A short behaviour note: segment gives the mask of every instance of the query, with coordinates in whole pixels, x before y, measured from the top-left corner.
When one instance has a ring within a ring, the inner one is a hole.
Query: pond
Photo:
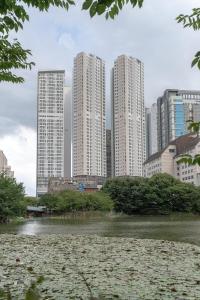
[[[51,234],[64,234],[87,235],[93,235],[95,234],[100,236],[115,237],[127,237],[145,239],[159,239],[193,243],[200,246],[200,216],[187,216],[183,215],[171,216],[121,216],[114,215],[106,216],[100,216],[88,216],[60,218],[44,218],[32,219],[20,224],[12,224],[0,225],[0,234],[6,233],[32,235]]]

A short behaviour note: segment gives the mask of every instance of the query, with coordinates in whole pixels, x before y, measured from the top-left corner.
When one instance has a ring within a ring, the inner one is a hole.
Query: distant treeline
[[[5,174],[0,174],[0,223],[5,223],[13,218],[26,215],[26,209],[27,205],[35,205],[33,206],[45,205],[52,213],[59,214],[64,214],[70,212],[103,211],[110,211],[121,212],[129,215],[136,214],[169,214],[173,212],[200,213],[200,188],[188,183],[183,183],[168,174],[157,174],[150,178],[134,177],[115,178],[107,180],[101,191],[90,193],[74,191],[69,190],[45,195],[38,199],[34,197],[26,197],[25,194],[23,184],[18,184],[15,179],[7,177]]]

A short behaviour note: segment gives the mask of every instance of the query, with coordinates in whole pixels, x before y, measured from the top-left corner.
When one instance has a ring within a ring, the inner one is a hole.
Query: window
[[[170,154],[171,153],[174,153],[175,151],[175,149],[169,149]]]

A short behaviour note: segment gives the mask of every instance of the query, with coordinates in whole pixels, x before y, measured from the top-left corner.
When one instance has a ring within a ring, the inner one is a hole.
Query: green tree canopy
[[[23,29],[24,23],[29,20],[29,16],[27,12],[27,7],[32,7],[36,8],[40,11],[47,11],[51,7],[60,7],[66,10],[72,5],[75,5],[74,0],[0,0],[0,82],[4,81],[16,83],[21,83],[25,80],[23,78],[15,74],[15,71],[19,69],[30,69],[34,66],[34,62],[30,61],[31,50],[23,48],[17,39],[11,40],[10,33],[14,31],[18,33],[18,30]],[[82,10],[88,10],[91,17],[104,14],[107,20],[109,18],[113,19],[116,17],[126,4],[130,3],[133,7],[137,7],[141,8],[145,0],[84,0],[82,6]],[[187,27],[191,27],[195,30],[200,30],[200,8],[194,8],[190,15],[181,14],[177,17],[177,21]],[[191,66],[197,65],[200,69],[200,51],[196,54]]]
[[[103,191],[109,194],[114,203],[114,209],[118,212],[122,212],[130,215],[133,214],[168,214],[172,212],[187,212],[200,213],[200,188],[189,184],[183,183],[168,174],[157,174],[149,178],[123,178],[111,179],[106,182],[103,188]]]
[[[25,207],[23,203],[24,197],[24,188],[22,183],[18,184],[14,178],[7,177],[4,173],[1,173],[0,176],[0,223],[4,222],[10,218],[8,217],[19,216],[23,215],[25,211]]]
[[[61,213],[83,211],[81,212],[90,211],[108,211],[112,210],[113,206],[113,202],[108,195],[102,192],[97,192],[89,193],[70,190],[65,190],[67,191],[57,192],[53,194],[46,194],[42,196],[39,200],[39,205],[44,205],[48,207],[48,209],[49,209],[57,213]]]

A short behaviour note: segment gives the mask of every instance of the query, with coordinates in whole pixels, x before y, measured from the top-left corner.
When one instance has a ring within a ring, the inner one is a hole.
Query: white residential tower
[[[64,177],[64,89],[65,71],[56,71],[40,71],[38,74],[37,115],[37,189],[36,187],[37,197],[47,192],[48,188],[48,181],[50,177]]]
[[[78,54],[74,60],[73,83],[73,152],[73,176],[83,175],[106,176],[106,128],[105,105],[105,62],[100,58],[91,54],[82,53]]]
[[[143,176],[143,163],[145,159],[145,155],[146,151],[145,146],[145,120],[144,97],[144,67],[142,62],[135,58],[122,55],[116,59],[112,72],[112,170],[113,176]]]

